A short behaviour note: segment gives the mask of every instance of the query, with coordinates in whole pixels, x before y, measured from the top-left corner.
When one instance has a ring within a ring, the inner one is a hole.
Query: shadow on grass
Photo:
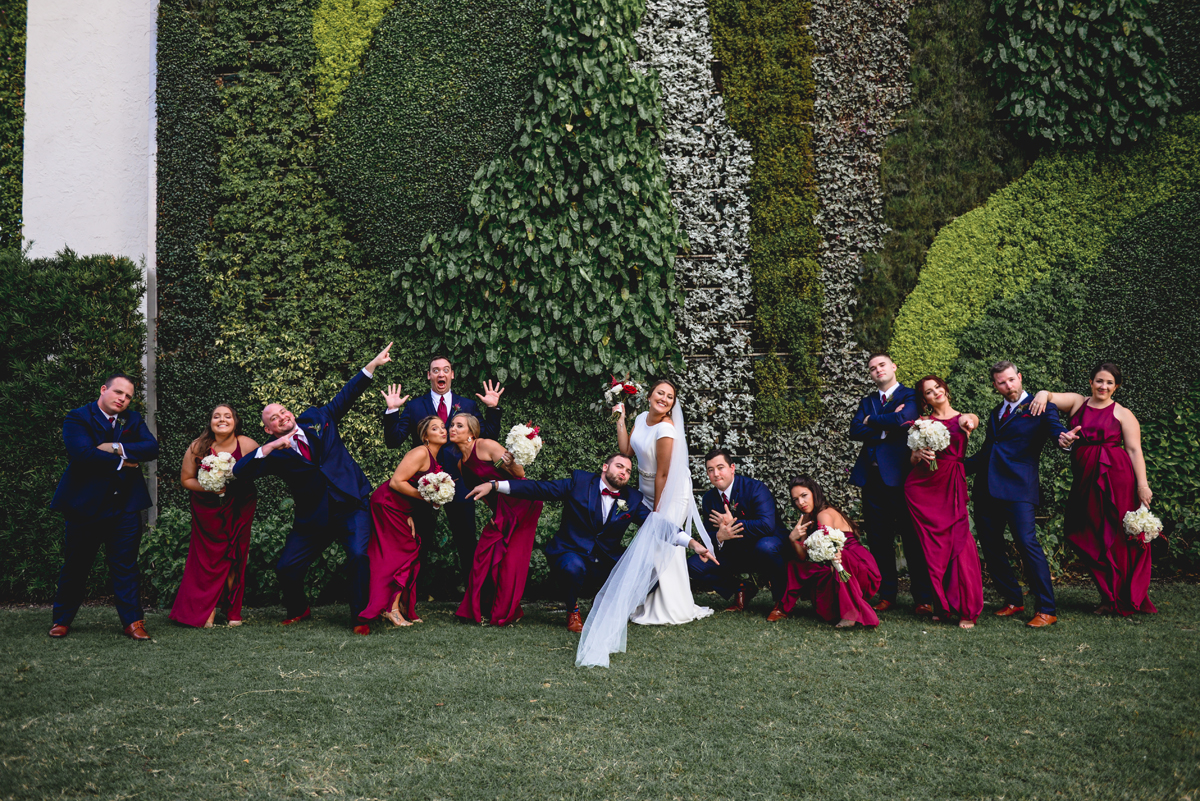
[[[609,670],[573,668],[575,636],[565,631],[563,613],[531,608],[523,622],[502,630],[455,623],[452,604],[422,606],[423,625],[398,630],[378,624],[369,638],[351,634],[343,606],[318,609],[309,623],[282,629],[276,609],[251,610],[244,627],[195,630],[174,626],[160,613],[147,619],[154,642],[139,645],[122,638],[113,609],[85,608],[67,639],[50,641],[48,611],[1,611],[0,798],[284,798],[330,794],[349,798],[462,799],[499,798],[1179,798],[1200,786],[1200,706],[1197,693],[1200,586],[1168,585],[1153,590],[1160,615],[1127,619],[1097,618],[1090,588],[1061,588],[1059,625],[1039,632],[986,614],[973,632],[932,624],[903,612],[887,614],[879,630],[836,631],[810,615],[768,625],[769,599],[760,596],[750,614],[723,614],[683,627],[631,628],[628,649]]]

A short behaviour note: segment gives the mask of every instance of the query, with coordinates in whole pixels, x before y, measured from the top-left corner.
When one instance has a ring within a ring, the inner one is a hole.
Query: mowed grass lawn
[[[1152,591],[1161,614],[1130,619],[1095,618],[1091,588],[1060,588],[1060,624],[1042,632],[990,616],[970,633],[890,612],[880,629],[839,632],[810,616],[767,624],[768,599],[760,595],[751,614],[724,614],[679,628],[632,628],[627,652],[608,670],[573,667],[575,637],[563,630],[564,613],[534,609],[514,628],[492,629],[457,624],[448,605],[426,605],[424,625],[399,631],[381,626],[368,639],[350,634],[343,607],[318,609],[311,622],[284,629],[277,609],[252,610],[241,629],[184,630],[157,613],[147,619],[154,642],[138,645],[121,637],[112,608],[86,608],[66,640],[48,639],[48,610],[1,611],[0,798],[214,799],[336,797],[393,799],[688,798],[1200,798],[1199,586],[1168,584]]]

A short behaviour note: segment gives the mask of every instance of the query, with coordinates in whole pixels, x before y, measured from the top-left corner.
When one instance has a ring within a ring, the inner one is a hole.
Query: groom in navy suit
[[[275,439],[239,459],[232,472],[240,479],[251,480],[266,475],[278,476],[287,486],[294,500],[294,521],[276,566],[286,616],[282,624],[290,625],[311,617],[303,582],[308,568],[335,539],[340,540],[347,554],[351,588],[351,615],[355,620],[354,633],[369,635],[369,621],[358,617],[366,606],[370,575],[367,550],[372,524],[367,502],[373,488],[342,442],[337,425],[370,384],[376,369],[390,361],[391,342],[373,360],[351,378],[328,405],[310,407],[297,418],[281,404],[271,403],[262,410],[264,430]]]
[[[547,501],[560,500],[564,503],[559,531],[544,550],[552,571],[562,590],[568,612],[567,628],[578,634],[584,627],[577,599],[582,595],[594,595],[607,579],[624,550],[621,543],[629,523],[643,524],[649,514],[640,490],[627,486],[633,469],[631,459],[615,453],[605,461],[600,472],[574,471],[571,478],[552,481],[495,481],[479,485],[467,493],[469,499],[481,499],[493,490],[519,498]]]
[[[757,591],[756,585],[741,580],[745,573],[760,573],[768,578],[774,601],[778,605],[786,588],[786,567],[782,545],[787,534],[778,527],[775,499],[767,485],[753,478],[736,474],[736,463],[728,449],[717,448],[705,455],[706,473],[713,486],[702,498],[701,516],[721,558],[720,564],[709,562],[696,555],[689,556],[688,565],[691,580],[696,589],[713,591],[734,603],[724,611],[743,611]],[[768,619],[774,622],[784,617],[773,612]]]
[[[1025,610],[1020,585],[1007,556],[1004,535],[1006,526],[1011,530],[1031,585],[1036,614],[1026,625],[1035,629],[1056,623],[1056,605],[1047,559],[1036,534],[1035,510],[1039,500],[1038,464],[1044,444],[1064,433],[1056,405],[1049,404],[1041,415],[1034,415],[1028,407],[1033,394],[1024,390],[1022,376],[1011,361],[1000,361],[991,368],[993,386],[1003,399],[989,417],[985,442],[980,451],[965,462],[967,472],[976,476],[972,496],[975,506],[975,524],[989,573],[1006,604],[995,614],[1004,618]]]
[[[430,392],[416,397],[405,405],[406,397],[401,398],[399,385],[390,386],[384,395],[387,405],[384,417],[385,444],[390,450],[403,448],[405,439],[411,436],[412,447],[422,446],[417,431],[419,421],[435,414],[445,423],[457,413],[468,413],[480,420],[482,438],[498,440],[500,435],[501,417],[499,402],[504,390],[491,382],[485,382],[485,394],[476,396],[487,411],[483,416],[475,400],[452,393],[451,386],[454,374],[450,361],[442,356],[431,360],[427,376],[430,382]],[[455,481],[455,499],[443,507],[447,518],[464,580],[472,565],[476,544],[475,504],[466,500],[467,486],[461,479],[456,458],[450,458],[440,467]],[[426,504],[416,504],[413,510],[414,524],[423,532],[428,532],[433,523],[432,511]]]
[[[863,513],[869,548],[880,570],[881,580],[876,610],[885,611],[895,604],[898,587],[898,578],[895,556],[895,538],[899,536],[903,546],[916,614],[932,615],[932,586],[921,545],[914,533],[903,486],[909,463],[910,452],[907,446],[907,425],[916,419],[919,406],[914,391],[898,382],[895,377],[897,367],[887,353],[873,353],[868,359],[868,373],[877,390],[862,399],[850,426],[849,439],[863,443],[851,474],[851,483],[862,488]]]
[[[50,506],[65,516],[64,561],[61,568],[53,610],[51,637],[65,637],[81,603],[86,581],[100,546],[104,545],[118,611],[125,634],[135,640],[149,640],[140,603],[137,559],[140,541],[140,511],[153,505],[139,466],[158,457],[159,445],[138,412],[129,407],[134,395],[134,381],[124,373],[114,373],[103,382],[98,400],[68,412],[63,424],[63,438],[69,460]]]

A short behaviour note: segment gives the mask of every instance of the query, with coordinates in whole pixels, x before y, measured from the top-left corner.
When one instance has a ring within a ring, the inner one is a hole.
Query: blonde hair
[[[433,421],[440,421],[440,418],[436,415],[429,415],[418,422],[417,429],[418,438],[423,442],[427,442],[427,437],[428,431]]]
[[[451,420],[460,418],[464,418],[469,431],[473,438],[479,438],[481,435],[481,428],[479,419],[470,413],[461,412],[452,416]]]

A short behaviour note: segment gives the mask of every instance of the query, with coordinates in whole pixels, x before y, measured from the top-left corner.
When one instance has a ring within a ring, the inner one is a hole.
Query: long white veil
[[[576,666],[609,666],[609,654],[625,651],[629,618],[645,601],[657,578],[656,565],[665,563],[681,528],[692,537],[698,537],[712,551],[712,545],[695,502],[683,416],[678,398],[670,416],[676,431],[668,475],[661,499],[655,499],[659,511],[652,511],[596,596],[584,626],[577,652]]]

